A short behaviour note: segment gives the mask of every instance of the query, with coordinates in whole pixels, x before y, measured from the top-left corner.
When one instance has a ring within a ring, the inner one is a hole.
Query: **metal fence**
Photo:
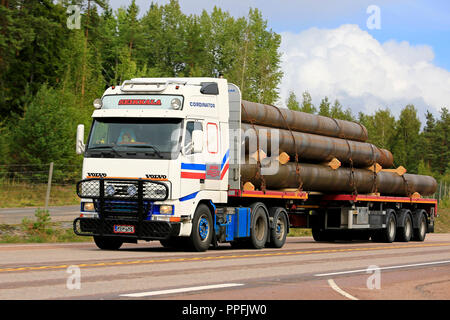
[[[48,164],[18,164],[0,165],[0,186],[7,187],[18,187],[25,186],[28,188],[35,188],[41,190],[46,184],[46,193],[42,195],[45,199],[45,209],[48,209],[50,194],[52,186],[75,186],[76,182],[80,180],[81,176],[81,165],[65,165],[52,162]]]
[[[449,183],[445,181],[439,181],[436,193],[431,197],[437,199],[439,205],[450,205],[450,183]]]
[[[47,183],[50,173],[52,173],[52,183],[56,185],[67,185],[76,183],[81,177],[81,165],[65,165],[51,162],[47,164],[18,164],[0,165],[0,184],[14,184],[18,183],[37,184]]]

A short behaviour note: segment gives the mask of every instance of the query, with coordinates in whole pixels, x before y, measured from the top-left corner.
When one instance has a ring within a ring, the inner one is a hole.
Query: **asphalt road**
[[[23,218],[34,218],[36,208],[32,207],[27,208],[4,208],[0,209],[0,224],[20,224]],[[55,206],[49,207],[49,213],[52,221],[56,222],[67,221],[72,221],[80,215],[80,205],[76,205],[72,206]]]
[[[92,243],[54,244],[10,244],[0,245],[0,299],[186,299],[190,300],[217,299],[221,300],[236,299],[317,299],[360,300],[375,299],[450,299],[450,234],[428,234],[425,242],[393,243],[389,244],[362,242],[317,243],[308,237],[290,238],[282,249],[236,250],[227,245],[203,253],[183,252],[165,249],[157,242],[124,245],[119,251],[101,251]]]

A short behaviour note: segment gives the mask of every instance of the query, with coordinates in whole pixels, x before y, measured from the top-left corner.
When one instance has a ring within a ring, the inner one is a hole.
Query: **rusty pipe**
[[[367,193],[378,192],[383,195],[409,196],[416,191],[423,196],[434,194],[437,188],[437,183],[435,179],[429,176],[406,174],[402,176],[391,172],[380,172],[376,175],[371,171],[363,169],[354,169],[354,184],[357,192],[362,194]],[[304,163],[299,163],[301,183],[303,191],[320,191],[318,192],[349,193],[355,191],[352,185],[352,176],[350,168],[342,167],[335,170],[323,165]],[[265,174],[261,171],[268,189],[298,188],[299,184],[299,180],[296,174],[296,164],[291,162],[284,165],[272,164],[277,167],[274,174]],[[255,186],[260,186],[261,180],[257,178],[258,167],[254,164],[243,164],[241,167],[241,180],[244,182],[251,181]]]
[[[335,158],[344,163],[349,163],[351,158],[355,167],[368,167],[376,163],[380,164],[384,168],[390,168],[393,164],[393,157],[390,151],[379,148],[369,143],[342,139],[314,134],[286,130],[241,123],[243,141],[246,141],[246,148],[249,149],[249,139],[244,139],[245,137],[255,137],[257,133],[264,141],[260,141],[260,148],[268,154],[272,147],[272,134],[275,144],[278,140],[278,148],[280,152],[284,151],[290,155],[292,159],[295,159],[296,151],[300,159],[304,159],[317,162],[328,161]],[[277,134],[272,132],[272,130],[277,130]],[[254,138],[252,143],[256,143]]]
[[[297,131],[310,133],[352,140],[365,142],[368,138],[368,133],[366,128],[361,124],[349,121],[335,119],[327,117],[298,111],[294,111],[284,108],[280,108],[273,106],[242,100],[241,109],[241,122],[258,124],[259,125],[277,128],[286,129],[290,128],[293,131]]]

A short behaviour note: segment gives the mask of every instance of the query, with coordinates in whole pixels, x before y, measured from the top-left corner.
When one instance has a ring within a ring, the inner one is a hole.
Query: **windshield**
[[[180,149],[181,131],[181,119],[149,119],[131,118],[127,119],[121,118],[96,118],[93,123],[87,146],[86,157],[109,157],[140,158],[173,159],[177,158]]]

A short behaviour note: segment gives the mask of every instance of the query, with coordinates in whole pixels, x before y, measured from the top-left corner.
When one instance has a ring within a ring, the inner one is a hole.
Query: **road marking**
[[[339,287],[337,285],[334,281],[333,279],[329,279],[328,282],[328,283],[333,290],[334,290],[345,297],[351,300],[360,300],[346,292]]]
[[[423,263],[411,264],[405,265],[401,265],[385,267],[380,267],[376,269],[369,269],[371,268],[346,271],[329,273],[319,274],[314,275],[318,277],[337,275],[356,273],[360,273],[363,272],[365,273],[376,270],[380,270],[395,269],[413,267],[420,266],[424,266],[441,264],[445,264],[450,263],[450,260],[447,260],[443,261],[439,261]]]
[[[238,286],[242,286],[245,284],[233,283],[229,283],[227,284],[221,284],[201,286],[182,288],[162,290],[137,293],[127,294],[122,294],[119,296],[126,297],[140,298],[142,297],[160,295],[172,294],[189,292],[193,291],[208,290],[214,289],[234,287]]]
[[[367,247],[321,250],[297,251],[279,252],[273,252],[254,254],[248,254],[220,256],[215,257],[213,256],[202,257],[182,258],[161,259],[143,260],[120,261],[114,262],[102,262],[79,264],[78,267],[104,267],[122,265],[144,264],[148,264],[166,262],[182,262],[215,260],[228,259],[249,258],[282,256],[283,255],[301,255],[305,254],[328,253],[348,252],[359,251],[384,250],[382,249],[401,249],[446,246],[450,246],[450,243],[437,243],[435,244],[401,245]],[[0,272],[28,271],[41,270],[63,269],[69,267],[69,265],[52,265],[48,266],[38,266],[22,267],[0,268]]]

